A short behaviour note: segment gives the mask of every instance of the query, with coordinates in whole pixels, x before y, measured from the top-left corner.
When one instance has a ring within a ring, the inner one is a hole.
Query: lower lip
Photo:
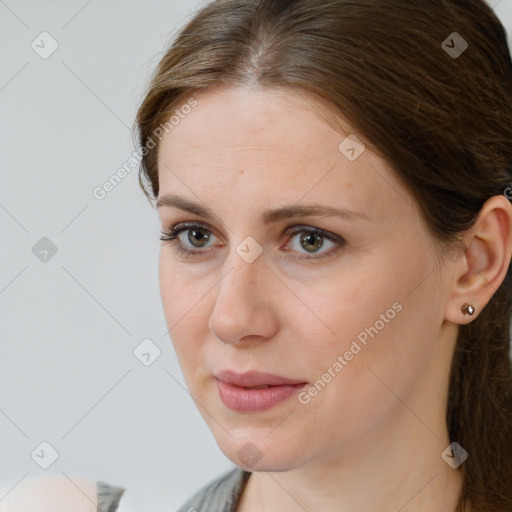
[[[221,400],[225,406],[234,411],[245,413],[265,411],[296,395],[307,383],[292,385],[278,385],[263,389],[249,389],[226,383],[217,379],[217,386]]]

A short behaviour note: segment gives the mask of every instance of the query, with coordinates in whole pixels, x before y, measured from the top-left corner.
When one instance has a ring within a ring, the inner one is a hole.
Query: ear
[[[458,324],[467,324],[477,317],[503,282],[511,262],[512,252],[512,205],[505,196],[494,196],[485,202],[473,226],[467,231],[463,241],[466,248],[464,255],[456,263],[452,290],[445,314],[446,320]],[[472,305],[476,311],[473,315],[465,314],[460,309],[466,303]]]

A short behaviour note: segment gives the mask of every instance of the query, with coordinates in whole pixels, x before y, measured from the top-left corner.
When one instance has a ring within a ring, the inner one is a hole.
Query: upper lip
[[[306,383],[304,381],[295,379],[291,379],[267,373],[255,371],[250,371],[240,374],[234,372],[229,370],[223,370],[214,375],[217,379],[227,383],[242,387],[251,387],[267,385],[271,386],[274,385],[293,385]]]

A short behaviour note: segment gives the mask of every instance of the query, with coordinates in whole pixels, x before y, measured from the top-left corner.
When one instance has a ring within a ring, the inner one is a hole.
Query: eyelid
[[[168,232],[179,231],[180,233],[189,229],[193,229],[195,227],[200,228],[213,234],[218,238],[220,237],[215,234],[216,229],[206,223],[199,221],[188,221],[184,222],[181,222],[171,225]]]
[[[347,242],[342,237],[324,229],[309,225],[303,224],[294,224],[284,229],[283,235],[290,236],[302,231],[309,231],[318,234],[341,244]],[[215,233],[216,229],[203,222],[199,221],[186,221],[170,225],[169,232],[178,231],[182,232],[195,227],[199,227],[214,234],[218,238],[219,238]]]
[[[320,233],[324,236],[329,237],[341,243],[346,242],[342,237],[325,229],[313,226],[313,225],[297,223],[299,224],[293,224],[289,226],[283,231],[283,235],[293,233],[301,230],[316,232]],[[207,223],[200,221],[185,221],[169,225],[169,232],[180,229],[189,229],[195,227],[200,227],[215,234],[216,229]],[[217,238],[219,238],[216,234]]]

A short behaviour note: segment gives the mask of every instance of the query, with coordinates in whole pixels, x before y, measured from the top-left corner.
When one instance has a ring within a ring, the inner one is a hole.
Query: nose
[[[209,319],[209,329],[215,337],[222,342],[230,344],[246,343],[251,339],[256,342],[273,337],[277,327],[277,314],[276,307],[278,294],[272,292],[278,284],[278,280],[267,266],[262,253],[257,259],[250,263],[245,260],[233,249],[224,266],[221,280],[218,285],[215,304]]]

